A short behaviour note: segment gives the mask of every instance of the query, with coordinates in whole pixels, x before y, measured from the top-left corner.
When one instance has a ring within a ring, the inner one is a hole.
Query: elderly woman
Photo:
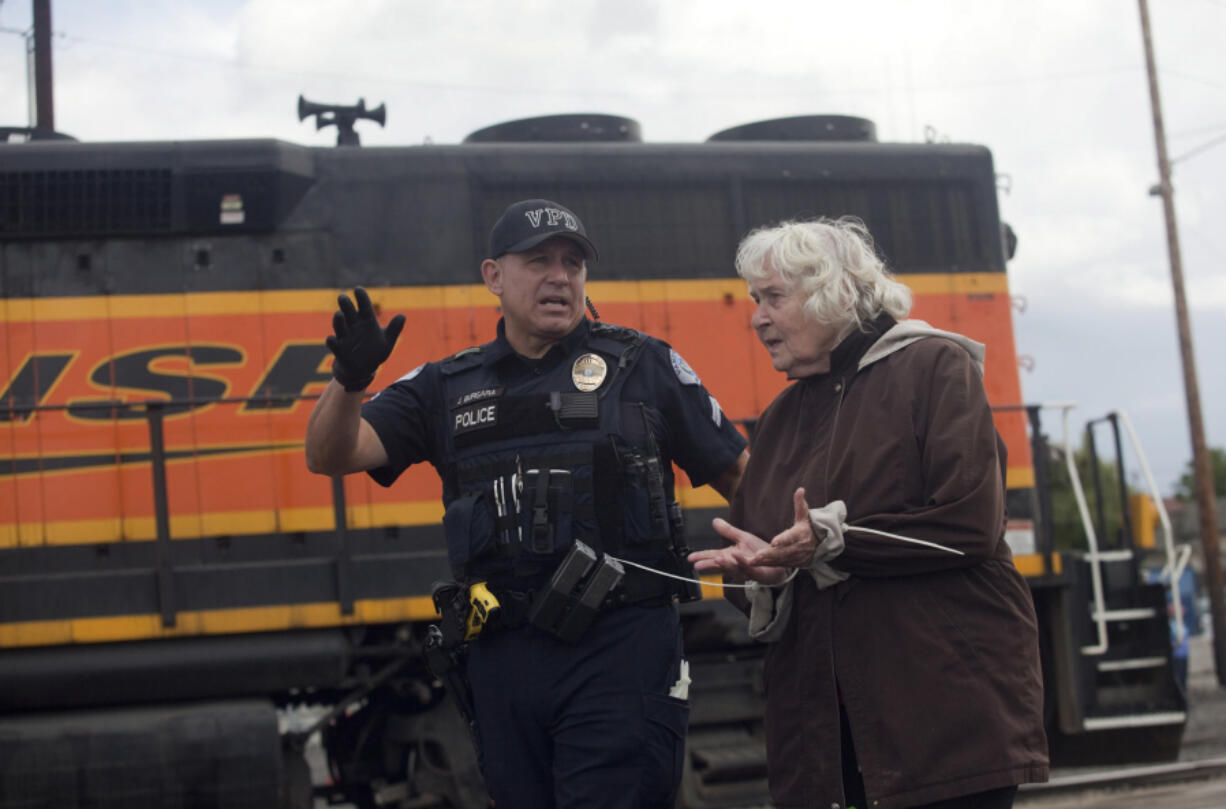
[[[755,432],[751,457],[727,521],[714,521],[729,546],[692,554],[696,569],[752,580],[741,607],[749,607],[751,634],[770,642],[765,663],[768,770],[772,797],[779,807],[1010,807],[1020,783],[1046,780],[1048,769],[1036,621],[1031,597],[1005,542],[1004,446],[997,435],[981,379],[984,346],[908,317],[911,292],[887,274],[866,230],[857,220],[789,222],[753,232],[739,246],[736,265],[757,305],[751,323],[777,370],[793,381],[765,410]]]

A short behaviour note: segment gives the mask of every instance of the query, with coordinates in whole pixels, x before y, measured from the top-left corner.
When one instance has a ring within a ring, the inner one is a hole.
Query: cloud
[[[1134,412],[1144,438],[1161,448],[1164,483],[1172,482],[1190,453],[1161,204],[1146,192],[1157,180],[1153,130],[1136,5],[1115,0],[1045,0],[1005,4],[966,0],[931,3],[879,0],[843,4],[733,0],[468,0],[464,2],[252,0],[99,3],[59,0],[54,7],[57,124],[83,140],[273,137],[310,145],[332,145],[336,134],[296,119],[297,95],[321,102],[387,104],[387,127],[359,126],[367,145],[459,142],[469,132],[504,120],[566,112],[610,112],[638,119],[647,140],[697,142],[728,126],[786,115],[820,113],[858,114],[876,121],[880,140],[921,141],[928,126],[941,138],[988,145],[1011,190],[1000,195],[1001,211],[1021,240],[1010,270],[1013,291],[1028,298],[1029,309],[1015,319],[1019,350],[1035,355],[1037,366],[1022,379],[1027,398],[1083,399],[1096,410],[1122,406]],[[1226,396],[1214,353],[1226,337],[1226,240],[1219,235],[1226,216],[1225,141],[1176,163],[1174,177],[1184,270],[1210,443],[1226,446]],[[1171,157],[1183,156],[1226,132],[1226,53],[1218,43],[1226,18],[1222,3],[1188,2],[1150,4]],[[0,33],[0,124],[26,123],[25,46],[20,36]],[[29,26],[29,3],[0,5],[0,27],[22,29]]]
[[[1119,408],[1130,412],[1155,467],[1162,470],[1160,482],[1173,485],[1191,452],[1184,384],[1174,311],[1171,307],[1117,305],[1108,314],[1095,302],[1072,296],[1062,299],[1055,297],[1028,306],[1025,312],[1013,317],[1019,351],[1035,358],[1033,371],[1022,375],[1024,397],[1029,401],[1078,401],[1081,421]],[[1194,311],[1189,318],[1208,443],[1220,447],[1226,440],[1226,410],[1219,403],[1226,400],[1226,376],[1219,373],[1216,347],[1226,341],[1226,320]]]

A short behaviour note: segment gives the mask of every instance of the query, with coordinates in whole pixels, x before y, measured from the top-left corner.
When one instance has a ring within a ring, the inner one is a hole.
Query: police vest
[[[556,367],[509,394],[499,372],[484,361],[485,347],[470,349],[443,361],[440,368],[448,411],[444,456],[439,470],[444,480],[444,524],[449,560],[457,580],[483,579],[506,588],[528,590],[542,585],[576,539],[598,550],[672,568],[674,526],[668,520],[673,485],[670,465],[658,456],[653,436],[632,444],[626,432],[651,436],[644,403],[626,401],[624,392],[647,338],[638,331],[594,323],[582,345]],[[605,360],[606,376],[594,391],[578,391],[571,375],[575,360],[591,352]],[[643,429],[625,430],[629,419],[639,419]]]

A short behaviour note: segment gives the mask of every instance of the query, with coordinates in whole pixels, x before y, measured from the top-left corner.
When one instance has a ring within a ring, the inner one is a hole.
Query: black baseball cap
[[[554,236],[566,237],[577,243],[582,248],[587,261],[598,261],[598,255],[595,246],[587,236],[582,222],[573,212],[558,203],[544,199],[528,199],[514,203],[508,207],[494,225],[490,233],[489,257],[495,259],[507,253],[522,252]]]

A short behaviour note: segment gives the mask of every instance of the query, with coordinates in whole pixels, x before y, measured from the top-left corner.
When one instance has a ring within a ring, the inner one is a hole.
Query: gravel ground
[[[1214,668],[1212,640],[1208,632],[1189,639],[1188,712],[1189,716],[1179,760],[1188,762],[1226,757],[1226,687],[1219,686]],[[1127,798],[1116,793],[1097,794],[1090,792],[1075,796],[1048,797],[1030,796],[1017,802],[1043,809],[1117,807],[1178,805],[1190,809],[1224,806],[1223,797],[1226,787],[1219,781],[1211,783],[1197,783],[1164,786],[1142,791]],[[322,781],[325,774],[321,751],[316,747],[307,751],[317,781]],[[1092,771],[1082,768],[1058,768],[1051,773],[1054,779]],[[328,805],[321,800],[316,800],[316,809],[323,809]]]
[[[1040,793],[1021,793],[1016,804],[1037,809],[1126,809],[1173,806],[1189,809],[1216,809],[1226,805],[1226,780],[1216,777],[1125,790],[1095,789],[1051,795]],[[1179,760],[1189,762],[1226,758],[1226,688],[1219,685],[1214,667],[1212,638],[1206,633],[1189,639],[1188,718]],[[1052,771],[1052,779],[1066,778],[1114,768],[1059,768]]]

